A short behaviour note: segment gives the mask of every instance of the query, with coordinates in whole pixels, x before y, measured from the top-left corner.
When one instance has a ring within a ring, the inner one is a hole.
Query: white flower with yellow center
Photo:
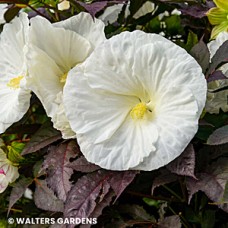
[[[228,90],[227,88],[218,92],[215,92],[216,90],[221,89],[228,86],[228,64],[227,62],[226,64],[224,64],[219,68],[227,78],[227,79],[217,80],[208,83],[208,90],[206,106],[205,107],[206,111],[212,114],[218,114],[220,109],[225,112],[227,112],[228,110]],[[211,60],[212,58],[223,43],[228,40],[228,32],[221,32],[216,38],[215,40],[211,41],[208,45],[208,47],[210,52],[210,56]]]
[[[7,188],[8,184],[13,182],[19,177],[18,168],[14,166],[13,165],[7,158],[6,155],[2,149],[0,149],[0,193],[2,193]]]
[[[75,134],[71,129],[69,124],[66,118],[64,109],[62,103],[62,91],[66,81],[69,70],[77,65],[82,63],[91,53],[96,46],[105,40],[104,27],[103,22],[97,19],[94,20],[88,13],[81,13],[64,21],[52,24],[44,18],[40,17],[31,18],[31,26],[30,33],[28,58],[29,68],[29,76],[27,79],[29,87],[37,96],[42,103],[47,113],[47,115],[51,117],[55,128],[61,131],[63,138],[74,138]]]
[[[124,32],[111,38],[98,47],[82,65],[76,67],[69,72],[68,79],[64,88],[63,97],[67,117],[73,130],[77,133],[77,139],[82,152],[89,161],[107,169],[118,170],[138,169],[143,170],[153,170],[165,165],[180,155],[193,137],[198,128],[198,119],[205,104],[206,96],[206,81],[200,67],[194,59],[183,49],[157,34],[147,34],[141,31],[135,31],[131,33]]]
[[[26,13],[21,13],[19,17],[15,18],[11,23],[5,24],[2,32],[0,35],[0,96],[0,133],[2,133],[11,125],[21,119],[28,109],[30,104],[30,91],[25,88],[25,79],[27,72],[25,57],[25,45],[27,42],[28,31],[29,25],[29,21]]]

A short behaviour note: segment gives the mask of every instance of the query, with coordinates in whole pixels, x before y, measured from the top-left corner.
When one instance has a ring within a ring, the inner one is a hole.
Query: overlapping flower
[[[206,82],[200,66],[186,51],[161,36],[154,34],[149,34],[139,31],[124,32],[109,39],[101,44],[81,66],[76,67],[69,72],[68,79],[64,88],[64,102],[67,116],[72,128],[77,134],[77,139],[82,152],[89,161],[107,169],[118,170],[136,169],[145,170],[153,170],[167,164],[181,154],[196,132],[198,127],[198,119],[204,106],[206,98]]]
[[[64,21],[52,24],[44,18],[40,17],[36,17],[31,19],[30,37],[28,47],[29,51],[27,56],[29,68],[29,75],[27,78],[28,87],[34,92],[41,101],[46,111],[47,115],[51,117],[54,124],[54,127],[61,131],[63,138],[74,138],[75,134],[71,129],[65,114],[62,102],[62,92],[69,70],[82,62],[90,55],[94,48],[96,46],[105,40],[104,27],[103,22],[97,19],[93,20],[89,14],[85,13],[81,13]]]

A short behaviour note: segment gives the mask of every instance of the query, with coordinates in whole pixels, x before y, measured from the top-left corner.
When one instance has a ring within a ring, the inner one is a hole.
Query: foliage
[[[13,218],[22,217],[33,218],[37,217],[56,218],[98,218],[98,224],[93,227],[182,227],[227,227],[228,195],[228,113],[221,110],[218,114],[205,113],[201,115],[198,132],[181,156],[166,166],[157,170],[149,172],[126,171],[122,172],[104,170],[97,166],[88,162],[81,153],[76,140],[63,140],[59,131],[55,130],[46,115],[38,99],[33,95],[31,101],[30,109],[21,120],[10,127],[1,136],[5,144],[0,146],[8,153],[8,159],[19,167],[20,178],[3,192],[0,196],[0,227],[6,227],[7,215]],[[188,51],[196,60],[200,64],[208,82],[219,80],[227,80],[220,68],[222,64],[227,63],[228,55],[228,41],[223,43],[211,60],[207,45],[210,41],[210,36],[212,28],[206,16],[206,12],[215,5],[209,0],[153,0],[156,10],[138,18],[133,17],[146,0],[84,1],[70,0],[70,9],[62,11],[58,9],[59,0],[0,0],[1,3],[9,3],[5,16],[6,23],[10,21],[22,10],[28,12],[30,16],[40,15],[47,18],[52,22],[57,22],[83,11],[89,12],[93,17],[99,17],[106,8],[112,5],[123,3],[122,9],[114,23],[108,23],[105,28],[107,38],[124,31],[132,31],[139,29],[149,33],[160,33]],[[28,188],[33,192],[32,199],[26,197],[25,193]],[[129,15],[125,16],[126,5],[129,4]],[[178,10],[183,14],[173,14],[174,8]]]

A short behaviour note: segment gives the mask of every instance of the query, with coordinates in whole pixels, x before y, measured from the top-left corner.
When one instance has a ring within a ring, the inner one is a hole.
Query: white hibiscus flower
[[[21,13],[19,17],[15,18],[11,23],[5,24],[2,32],[0,36],[0,69],[1,67],[0,80],[0,133],[2,133],[11,125],[21,119],[28,109],[30,104],[30,91],[26,89],[25,84],[25,79],[27,72],[25,57],[25,45],[27,42],[29,23],[26,13]]]
[[[111,38],[98,47],[82,65],[76,67],[69,72],[68,79],[64,88],[63,98],[67,117],[73,130],[77,133],[77,139],[82,152],[89,161],[107,169],[118,170],[138,169],[143,170],[153,170],[165,165],[180,155],[193,137],[198,128],[198,119],[204,106],[206,97],[206,82],[200,66],[186,51],[168,40],[156,34],[147,34],[141,31],[135,31],[131,33],[124,32]]]
[[[216,90],[221,89],[228,86],[228,63],[227,63],[225,64],[224,64],[219,68],[227,78],[227,79],[220,80],[216,80],[208,83],[208,90],[206,106],[205,107],[206,111],[212,114],[218,114],[220,109],[225,112],[227,112],[228,110],[228,89],[225,89],[221,91],[217,92],[215,92]],[[210,53],[210,57],[212,60],[212,58],[215,54],[221,45],[227,40],[228,40],[228,32],[222,32],[217,36],[215,40],[211,41],[208,45],[208,46]]]
[[[2,193],[7,188],[8,184],[13,182],[19,177],[18,168],[14,166],[13,165],[7,158],[6,155],[2,149],[0,149],[0,193]]]
[[[67,76],[69,70],[75,66],[81,63],[90,55],[94,48],[96,46],[105,40],[104,27],[103,22],[97,19],[94,20],[88,13],[81,13],[64,21],[52,24],[47,20],[39,16],[31,19],[31,24],[28,56],[29,70],[29,76],[27,79],[29,87],[35,93],[42,103],[47,113],[47,115],[51,117],[55,128],[61,131],[63,138],[74,138],[75,134],[71,129],[69,124],[66,118],[64,109],[62,103],[62,92]]]

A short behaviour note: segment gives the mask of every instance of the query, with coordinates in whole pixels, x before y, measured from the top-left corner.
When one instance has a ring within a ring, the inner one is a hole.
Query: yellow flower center
[[[7,86],[13,89],[17,89],[20,88],[20,82],[24,76],[18,76],[18,77],[11,79],[7,84]]]
[[[66,80],[68,73],[69,72],[66,73],[61,76],[60,77],[60,83],[64,83],[62,84],[65,85]]]
[[[142,103],[139,103],[131,110],[130,115],[132,119],[142,119],[144,117],[146,110],[147,112],[147,107],[145,103],[141,102]]]

